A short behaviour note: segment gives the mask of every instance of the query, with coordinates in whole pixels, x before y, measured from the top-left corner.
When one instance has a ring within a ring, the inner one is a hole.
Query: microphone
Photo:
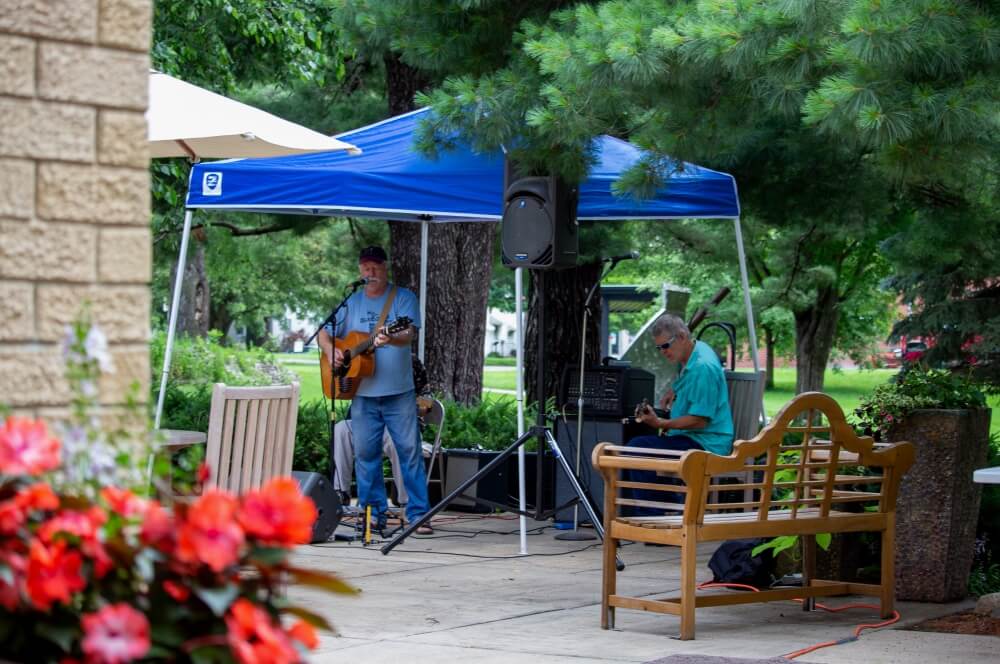
[[[602,258],[602,262],[607,262],[616,263],[625,260],[629,260],[636,259],[640,258],[640,253],[637,251],[632,251],[625,254],[609,257]]]
[[[361,286],[365,285],[369,282],[369,278],[361,278],[349,284],[349,287],[355,289]]]

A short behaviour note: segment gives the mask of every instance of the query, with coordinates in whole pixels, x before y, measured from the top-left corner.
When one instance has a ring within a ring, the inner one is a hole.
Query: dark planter
[[[551,510],[554,506],[556,462],[554,455],[547,450],[542,459],[543,464],[542,477],[542,510]],[[536,503],[537,483],[537,464],[538,456],[537,452],[525,452],[525,492],[527,509],[533,509]],[[516,453],[508,457],[508,505],[513,509],[517,509],[519,501],[518,458]]]
[[[448,495],[468,479],[477,473],[492,461],[500,453],[495,451],[468,449],[445,449],[446,461],[446,478],[445,495]],[[466,489],[464,495],[476,497],[506,505],[508,498],[508,479],[509,464],[500,463],[498,467]],[[460,496],[451,502],[448,509],[486,513],[492,511],[490,507]]]
[[[969,410],[916,410],[890,432],[890,441],[910,441],[916,448],[915,464],[902,479],[897,505],[896,544],[896,593],[899,600],[946,602],[962,599],[967,595],[967,582],[973,559],[975,532],[982,488],[972,481],[973,470],[985,466],[989,444],[990,409]]]

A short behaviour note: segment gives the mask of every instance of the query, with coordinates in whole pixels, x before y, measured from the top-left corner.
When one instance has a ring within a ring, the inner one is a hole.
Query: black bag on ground
[[[768,587],[773,582],[774,558],[768,551],[756,556],[752,556],[752,550],[768,540],[763,538],[755,538],[729,541],[723,542],[710,558],[708,565],[713,574],[713,582],[722,583],[736,583],[750,585],[759,588]]]

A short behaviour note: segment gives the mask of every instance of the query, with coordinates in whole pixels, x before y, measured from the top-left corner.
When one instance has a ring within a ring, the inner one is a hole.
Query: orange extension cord
[[[780,656],[787,659],[794,659],[819,649],[846,643],[858,640],[861,632],[867,629],[874,629],[884,627],[898,622],[900,618],[898,611],[894,611],[891,619],[883,622],[872,624],[861,624],[856,627],[852,636],[832,641],[823,642]],[[718,583],[707,581],[698,585],[697,589],[714,588],[734,588],[750,590],[756,592],[760,592],[759,588],[745,584],[729,583]],[[830,612],[838,612],[855,608],[879,609],[878,605],[854,603],[838,607],[830,607],[816,602],[815,607]],[[796,599],[797,603],[804,600]]]

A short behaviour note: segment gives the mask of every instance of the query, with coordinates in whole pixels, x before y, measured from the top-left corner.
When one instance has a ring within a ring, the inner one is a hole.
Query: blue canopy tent
[[[197,164],[192,168],[186,205],[188,214],[195,209],[369,217],[422,223],[420,294],[422,319],[425,308],[428,223],[500,221],[503,205],[504,158],[501,151],[479,154],[463,143],[432,160],[413,148],[415,130],[431,109],[422,109],[341,134],[335,137],[361,148],[359,157],[332,152],[273,158],[232,160]],[[679,163],[666,178],[666,184],[648,201],[614,194],[612,187],[622,173],[644,156],[641,150],[630,143],[608,136],[595,139],[596,164],[579,188],[578,220],[687,219],[730,219],[734,222],[751,348],[756,368],[757,350],[735,180],[730,175],[687,163]],[[518,412],[522,414],[521,334],[518,328]],[[521,321],[521,269],[515,271],[517,321]],[[418,354],[423,358],[425,325],[421,327]],[[523,417],[519,415],[519,428],[522,433]]]
[[[502,217],[504,160],[501,151],[480,155],[463,145],[432,160],[413,149],[414,131],[431,109],[421,109],[336,136],[362,149],[360,157],[331,152],[262,159],[245,159],[197,164],[192,170],[187,199],[187,209],[353,216],[423,222],[420,293],[425,293],[427,224],[433,222],[499,221]],[[595,139],[597,163],[579,189],[578,220],[601,220],[717,218],[738,220],[740,210],[734,177],[689,163],[679,164],[657,195],[647,200],[618,196],[611,189],[621,173],[641,159],[643,152],[630,143],[608,136]],[[752,321],[745,272],[741,235],[737,232],[748,317]],[[421,328],[418,354],[423,358],[424,334]],[[751,326],[751,346],[757,347]],[[421,315],[425,300],[421,295]]]

